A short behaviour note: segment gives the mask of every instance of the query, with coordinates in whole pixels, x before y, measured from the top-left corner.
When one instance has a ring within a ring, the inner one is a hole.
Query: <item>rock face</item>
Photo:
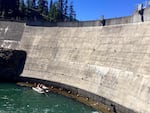
[[[17,50],[0,49],[0,81],[13,81],[17,80],[18,76],[19,77],[23,70],[25,62],[26,56],[26,52]]]

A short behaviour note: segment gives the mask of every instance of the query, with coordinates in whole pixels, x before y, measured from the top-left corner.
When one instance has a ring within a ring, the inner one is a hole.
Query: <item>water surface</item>
[[[31,88],[17,86],[16,84],[1,83],[0,86],[0,113],[100,113],[98,112],[92,108],[80,103],[80,102],[74,100],[61,95],[56,94],[51,92],[47,94],[39,94],[31,89]]]

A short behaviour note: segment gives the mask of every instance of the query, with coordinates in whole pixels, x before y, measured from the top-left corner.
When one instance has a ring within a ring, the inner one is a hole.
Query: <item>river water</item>
[[[15,85],[17,84],[0,83],[0,113],[100,113],[90,107],[87,106],[79,102],[61,95],[56,94],[51,92],[47,94],[40,94],[34,91],[30,88],[26,87],[22,87]]]

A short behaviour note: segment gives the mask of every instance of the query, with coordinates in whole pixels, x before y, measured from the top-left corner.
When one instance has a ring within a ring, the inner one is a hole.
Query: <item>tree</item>
[[[54,7],[53,0],[50,1],[49,11],[49,15],[48,15],[50,19],[50,21],[52,21],[54,17]]]
[[[68,0],[66,0],[64,3],[64,11],[63,13],[66,17],[68,14]]]
[[[44,5],[43,14],[46,16],[48,16],[48,1],[46,0],[44,0]]]
[[[4,0],[0,0],[0,12],[1,16],[4,16]]]
[[[31,6],[33,9],[36,8],[36,0],[32,0],[31,2]]]
[[[21,19],[26,18],[27,16],[27,18],[32,20],[32,19],[36,18],[40,20],[42,19],[47,20],[48,18],[48,16],[51,21],[59,22],[57,21],[68,21],[66,20],[74,21],[75,19],[75,13],[73,3],[72,1],[69,7],[68,6],[68,0],[50,0],[50,4],[49,9],[48,11],[48,0],[0,0],[0,16],[5,17],[10,17],[8,18],[15,17],[21,17]]]
[[[31,7],[31,0],[26,0],[26,12],[25,10],[26,15],[25,13],[27,19],[29,19],[31,16],[30,17],[31,13],[30,9]]]
[[[25,0],[20,0],[19,8],[20,14],[19,15],[23,20],[25,18],[26,12],[26,7],[24,1]]]
[[[64,3],[64,12],[63,13],[64,17],[64,21],[66,21],[68,16],[68,0],[66,0]]]
[[[53,0],[51,0],[50,3],[50,10],[52,8],[53,4]]]
[[[0,14],[5,17],[6,17],[10,16],[8,17],[12,16],[12,14],[16,13],[17,16],[19,9],[19,0],[0,0]]]
[[[20,11],[25,13],[25,7],[26,9],[25,5],[24,0],[20,0],[20,3],[19,7]]]
[[[76,17],[76,15],[74,9],[73,2],[71,2],[70,5],[69,12],[70,10],[69,15],[69,20],[71,21],[75,21]]]
[[[8,0],[5,1],[3,0],[2,4],[3,6],[2,5],[3,11],[3,12],[4,15],[2,16],[7,17],[8,16],[8,12],[9,10],[10,4]]]
[[[51,0],[50,2],[49,17],[51,21],[57,21],[55,22],[62,21],[67,21],[67,20],[71,21],[75,20],[75,13],[73,5],[73,2],[71,2],[69,9],[68,6],[68,0],[58,0],[53,3],[53,1]]]
[[[59,12],[57,8],[57,2],[54,2],[52,5],[49,13],[50,21],[54,21],[55,22],[59,21]]]
[[[43,0],[39,0],[38,3],[38,9],[40,13],[42,13],[44,8]]]
[[[38,0],[26,0],[27,9],[33,8],[32,9],[36,8],[36,1]]]
[[[0,17],[2,14],[2,0],[0,0]]]
[[[59,2],[57,1],[54,2],[54,4],[52,0],[50,2],[49,16],[50,20],[51,21],[55,22],[60,20],[60,16],[59,13],[60,15],[59,10]]]
[[[11,4],[10,2],[11,5],[9,11],[9,13],[11,10],[12,14],[10,12],[10,16],[11,18],[11,15],[16,18],[16,16],[18,20],[19,16],[19,4],[20,4],[19,0],[11,0]]]
[[[64,10],[64,0],[58,0],[58,1],[57,5],[58,3],[57,8],[58,12],[60,16],[59,15],[59,20],[62,21],[64,20],[64,14],[63,16]]]
[[[28,11],[30,9],[32,5],[31,4],[31,0],[26,0],[27,8]]]
[[[38,9],[41,14],[47,15],[48,13],[48,1],[46,0],[39,0],[38,3]]]

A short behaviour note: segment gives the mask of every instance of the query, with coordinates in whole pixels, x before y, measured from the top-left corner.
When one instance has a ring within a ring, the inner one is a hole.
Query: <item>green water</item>
[[[81,103],[69,98],[65,97],[64,96],[55,94],[51,92],[45,95],[46,94],[39,94],[31,89],[32,88],[22,87],[18,86],[14,84],[9,84],[1,83],[0,86],[0,113],[100,113],[95,110]]]

